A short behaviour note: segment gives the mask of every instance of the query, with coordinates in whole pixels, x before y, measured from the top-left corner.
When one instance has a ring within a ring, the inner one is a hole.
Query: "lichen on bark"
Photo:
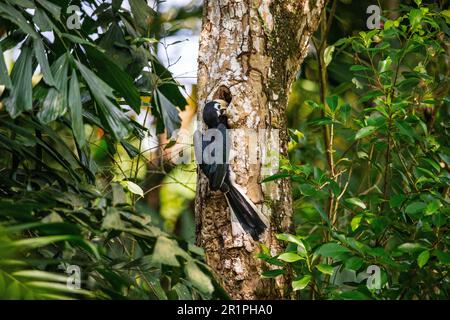
[[[232,147],[236,156],[231,166],[237,177],[237,183],[246,190],[248,196],[270,219],[270,229],[261,240],[275,256],[284,248],[275,238],[276,233],[287,231],[291,225],[292,207],[290,184],[287,179],[261,184],[263,156],[267,150],[279,148],[279,153],[286,156],[288,139],[285,112],[290,86],[307,51],[309,38],[316,28],[324,5],[324,0],[309,1],[289,0],[217,0],[204,2],[203,23],[200,39],[198,81],[198,126],[204,129],[201,119],[202,108],[206,101],[219,97],[229,101],[227,113],[231,128],[248,129],[266,129],[267,144],[257,140],[257,164],[249,164],[248,145],[242,142],[242,137],[232,137]],[[206,259],[218,280],[233,299],[287,298],[289,289],[288,276],[275,279],[261,279],[260,273],[269,267],[255,257],[260,246],[244,233],[232,234],[229,209],[222,194],[210,192],[205,176],[199,173],[196,202],[197,243],[205,249]],[[280,134],[277,140],[272,138],[270,129],[278,129]]]

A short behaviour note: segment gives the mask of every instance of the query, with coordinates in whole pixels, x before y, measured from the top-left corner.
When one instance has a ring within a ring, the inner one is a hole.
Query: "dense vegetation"
[[[260,257],[281,267],[267,272],[266,276],[275,276],[292,268],[295,275],[292,285],[302,298],[335,299],[446,299],[450,294],[449,271],[450,158],[449,41],[450,10],[441,11],[437,4],[426,6],[417,0],[412,6],[402,5],[395,14],[396,18],[385,20],[382,30],[363,31],[324,47],[323,42],[327,35],[327,20],[322,20],[324,26],[315,42],[318,52],[324,52],[319,61],[310,60],[319,91],[316,99],[305,101],[299,126],[292,133],[293,139],[290,159],[286,159],[282,173],[270,178],[289,177],[293,180],[296,200],[297,236],[285,234],[278,236],[289,244],[285,253],[274,259],[265,251]],[[311,94],[307,82],[299,83],[299,94],[302,98]],[[327,84],[327,69],[341,77],[335,84]],[[328,21],[333,18],[333,11],[328,17]]]
[[[158,124],[157,134],[166,129],[170,133],[179,126],[178,108],[184,108],[186,101],[170,73],[158,60],[154,46],[160,34],[161,16],[142,1],[130,1],[131,11],[120,8],[121,0],[99,5],[94,1],[82,1],[94,14],[85,17],[80,29],[69,29],[66,23],[69,15],[52,1],[9,0],[0,4],[0,23],[4,35],[0,43],[0,84],[4,86],[0,106],[0,297],[5,298],[135,298],[141,299],[194,298],[213,298],[214,284],[202,259],[202,251],[188,242],[177,240],[156,226],[149,215],[138,212],[134,205],[143,192],[136,182],[139,169],[145,161],[140,143],[150,132],[128,115],[133,111],[139,113],[142,107],[150,114],[150,107],[144,105],[151,98],[151,112]],[[68,279],[64,273],[72,265],[80,266],[82,290],[65,286]],[[12,48],[20,49],[20,53],[9,76],[2,52]],[[33,76],[39,67],[42,80]],[[181,12],[181,20],[190,16]],[[71,1],[81,7],[82,2]]]
[[[181,124],[179,113],[187,104],[184,91],[158,57],[158,45],[163,39],[199,19],[201,8],[177,9],[166,15],[139,0],[129,0],[130,10],[125,9],[120,0],[110,3],[88,0],[69,2],[92,11],[90,16],[85,15],[79,28],[69,28],[66,22],[72,17],[66,11],[69,1],[39,0],[5,0],[0,3],[0,298],[35,299],[99,298],[104,299],[210,299],[226,297],[204,262],[202,250],[193,244],[192,209],[193,188],[185,182],[194,170],[191,166],[174,166],[149,152],[144,141],[166,131],[169,137]],[[408,1],[393,11],[383,13],[381,29],[369,31],[365,26],[366,14],[353,20],[354,11],[365,13],[368,1],[330,1],[313,43],[315,48],[305,62],[291,93],[288,116],[291,137],[289,158],[283,160],[280,173],[267,179],[289,178],[293,181],[296,234],[280,234],[279,239],[287,244],[285,253],[273,258],[263,246],[259,258],[268,262],[264,277],[274,277],[286,272],[293,272],[293,297],[305,299],[441,299],[449,297],[450,131],[449,62],[450,11],[445,9],[446,1],[434,2]],[[65,286],[75,274],[65,272],[78,265],[81,272],[81,290]],[[4,58],[4,52],[12,49],[19,54],[10,68]],[[376,277],[367,287],[367,272],[380,269],[380,283]],[[165,139],[159,147],[161,153],[176,142]],[[144,124],[152,117],[152,130]],[[159,204],[151,202],[156,193]]]

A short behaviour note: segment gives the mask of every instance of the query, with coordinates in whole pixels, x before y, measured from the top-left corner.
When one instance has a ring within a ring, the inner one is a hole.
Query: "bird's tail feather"
[[[246,196],[244,191],[236,184],[232,182],[229,187],[229,191],[225,193],[226,198],[229,206],[232,211],[238,220],[243,229],[250,234],[255,241],[259,239],[260,235],[264,232],[267,227],[267,224],[262,214],[251,200]]]

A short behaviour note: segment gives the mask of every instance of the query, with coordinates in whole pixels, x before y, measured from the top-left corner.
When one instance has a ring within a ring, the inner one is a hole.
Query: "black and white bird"
[[[267,227],[262,214],[251,200],[246,196],[245,192],[235,181],[235,176],[229,164],[230,141],[228,131],[227,117],[225,113],[227,102],[223,100],[214,100],[206,103],[203,112],[203,121],[209,129],[215,129],[203,134],[197,130],[194,136],[194,145],[197,162],[202,173],[208,178],[210,190],[223,192],[225,196],[232,213],[237,219],[243,230],[251,235],[254,240],[258,240]]]

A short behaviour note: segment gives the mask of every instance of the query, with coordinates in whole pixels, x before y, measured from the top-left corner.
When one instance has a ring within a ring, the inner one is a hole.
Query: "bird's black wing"
[[[208,179],[210,188],[213,192],[221,189],[227,173],[229,165],[228,162],[228,155],[229,151],[228,147],[229,138],[228,140],[226,126],[223,124],[219,124],[217,128],[219,134],[221,134],[222,140],[222,154],[217,157],[219,161],[215,161],[212,163],[206,163],[204,158],[205,154],[203,152],[210,144],[214,142],[214,138],[210,141],[206,140],[202,134],[198,130],[194,135],[194,145],[196,158],[199,165],[200,169],[205,175]],[[216,149],[213,149],[212,156],[215,156],[215,152],[220,150]]]

